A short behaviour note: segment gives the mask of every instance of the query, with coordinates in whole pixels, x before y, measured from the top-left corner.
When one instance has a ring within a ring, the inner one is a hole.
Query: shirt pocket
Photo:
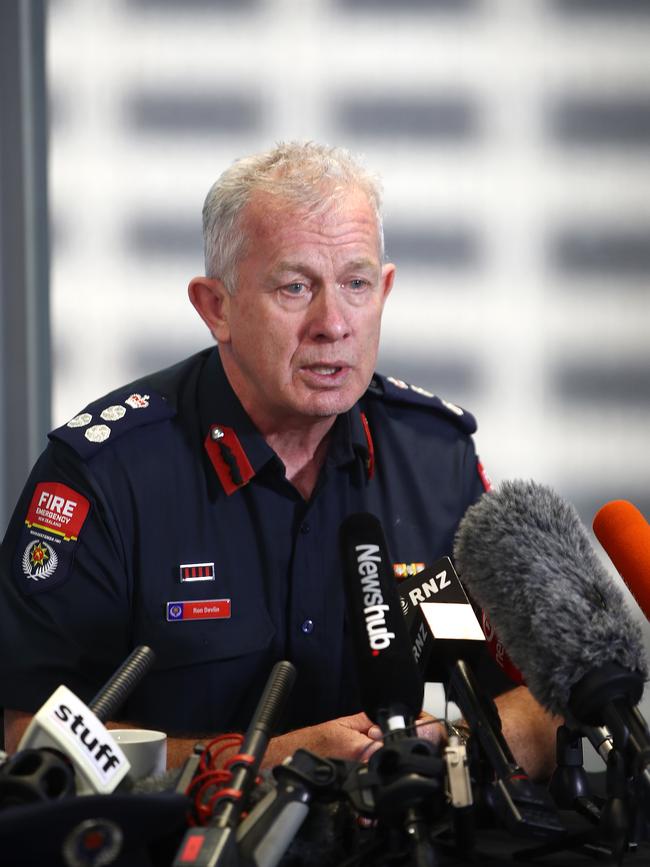
[[[191,594],[183,593],[184,599],[167,602],[158,602],[136,615],[134,644],[145,643],[152,647],[156,655],[156,669],[162,670],[195,665],[205,662],[233,659],[262,651],[270,645],[275,633],[275,628],[262,598],[227,599],[230,607],[229,616],[214,616],[215,611],[226,608],[225,604],[217,605],[218,596],[208,599],[201,598],[208,595],[196,591],[194,600],[186,598]],[[169,612],[170,604],[184,608],[180,616],[174,611]],[[202,616],[206,611],[210,616]]]
[[[142,618],[134,642],[149,644],[156,653],[155,665],[135,691],[126,710],[127,717],[145,726],[164,730],[171,734],[210,733],[229,731],[244,731],[247,727],[274,659],[272,644],[276,629],[262,600],[248,599],[235,609],[234,602],[230,618],[167,621],[163,610],[156,619]]]

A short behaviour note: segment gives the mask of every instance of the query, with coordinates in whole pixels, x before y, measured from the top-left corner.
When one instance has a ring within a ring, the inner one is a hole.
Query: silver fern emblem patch
[[[22,560],[22,568],[25,575],[31,580],[38,581],[46,579],[52,575],[56,569],[58,564],[58,557],[54,549],[45,542],[37,540],[29,544],[25,550]]]

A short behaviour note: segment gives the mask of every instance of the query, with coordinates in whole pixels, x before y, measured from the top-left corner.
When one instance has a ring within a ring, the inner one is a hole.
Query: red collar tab
[[[375,469],[375,459],[374,446],[368,422],[365,414],[362,412],[360,414],[368,449],[368,456],[366,462],[366,467],[368,478],[369,480],[373,478]]]
[[[227,495],[231,494],[248,483],[255,473],[233,429],[216,424],[211,426],[210,430],[204,441],[204,446],[216,473]]]

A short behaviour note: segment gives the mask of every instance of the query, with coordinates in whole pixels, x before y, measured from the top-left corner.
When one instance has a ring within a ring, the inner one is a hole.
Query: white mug
[[[126,756],[131,766],[130,776],[134,780],[138,780],[152,776],[159,776],[165,773],[167,756],[167,736],[165,732],[145,729],[111,729],[110,733]]]

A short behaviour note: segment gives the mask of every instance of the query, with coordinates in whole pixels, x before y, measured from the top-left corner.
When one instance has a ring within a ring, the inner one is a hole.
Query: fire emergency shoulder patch
[[[87,498],[61,482],[46,481],[37,483],[28,508],[20,540],[15,552],[14,573],[17,577],[22,591],[27,595],[51,589],[63,582],[68,575],[79,536],[90,509],[90,504]]]
[[[464,432],[471,435],[477,431],[477,425],[475,417],[466,410],[444,399],[421,387],[410,384],[400,379],[390,376],[386,377],[375,373],[369,387],[368,392],[389,402],[416,405],[421,406],[443,416],[452,421]]]
[[[70,574],[82,530],[92,507],[91,501],[81,493],[54,476],[53,481],[43,480],[37,483],[31,496],[14,556],[13,572],[23,593],[33,594],[49,591],[62,584]],[[98,451],[136,428],[173,417],[177,413],[164,397],[153,391],[128,386],[91,404],[63,425],[48,434],[50,440],[67,444],[84,462],[91,460]]]

